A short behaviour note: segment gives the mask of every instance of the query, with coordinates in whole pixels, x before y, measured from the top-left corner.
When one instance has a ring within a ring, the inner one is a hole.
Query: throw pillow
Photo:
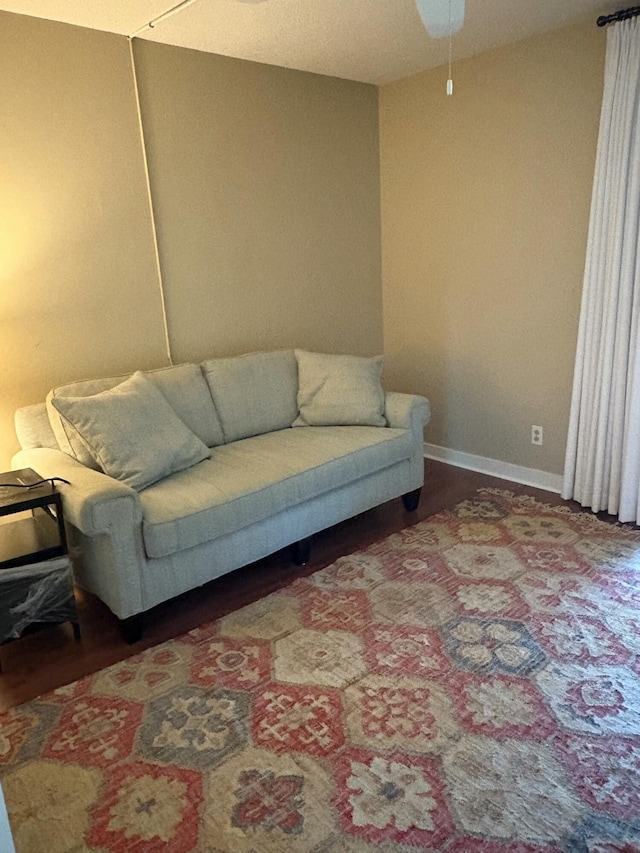
[[[153,383],[138,371],[116,387],[88,397],[52,397],[51,402],[62,418],[70,422],[100,464],[104,472],[139,491],[155,482],[195,464],[210,456],[210,451],[177,416],[163,395]]]
[[[209,447],[224,444],[222,428],[208,387],[199,365],[188,363],[147,371],[143,374],[161,391],[176,414],[191,431]],[[79,397],[92,396],[120,385],[133,374],[127,374],[114,377],[76,381],[59,386],[51,391],[47,397],[47,410],[51,426],[59,448],[80,461],[87,467],[99,470],[100,466],[85,443],[70,423],[61,417],[50,401],[56,397]]]
[[[348,355],[322,354],[295,350],[298,366],[298,400],[299,415],[292,426],[353,425],[385,426],[384,409],[384,394],[381,384],[383,361],[382,356],[370,358]]]

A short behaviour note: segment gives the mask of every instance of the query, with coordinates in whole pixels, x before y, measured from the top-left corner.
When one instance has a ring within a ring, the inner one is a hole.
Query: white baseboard
[[[562,490],[562,476],[543,471],[459,451],[453,450],[425,442],[424,449],[425,457],[450,464],[462,468],[560,494]]]

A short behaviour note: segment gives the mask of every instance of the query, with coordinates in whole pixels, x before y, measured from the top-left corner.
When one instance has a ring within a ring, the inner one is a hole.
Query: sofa
[[[114,377],[75,382],[52,389],[45,401],[19,409],[14,418],[21,449],[12,460],[13,469],[32,468],[44,478],[62,478],[59,482],[77,584],[98,596],[121,621],[124,637],[133,643],[141,634],[143,613],[156,605],[290,545],[299,561],[304,563],[308,539],[317,532],[392,499],[403,497],[407,511],[416,509],[423,481],[423,428],[429,419],[429,402],[421,396],[382,391],[382,359],[287,350],[247,354]]]

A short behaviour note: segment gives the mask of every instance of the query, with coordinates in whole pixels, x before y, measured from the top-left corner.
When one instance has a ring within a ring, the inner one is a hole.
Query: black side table
[[[31,516],[0,524],[0,644],[20,637],[28,628],[45,623],[72,622],[76,640],[80,636],[78,619],[73,592],[71,563],[68,556],[61,496],[51,482],[28,488],[15,487],[40,481],[40,476],[30,469],[0,473],[0,492],[0,517],[30,510]]]
[[[7,516],[26,511],[31,511],[30,517],[0,524],[0,569],[24,565],[66,554],[67,548],[61,497],[54,485],[48,481],[41,485],[28,488],[21,487],[41,480],[40,476],[30,468],[22,470],[0,473],[0,516]]]

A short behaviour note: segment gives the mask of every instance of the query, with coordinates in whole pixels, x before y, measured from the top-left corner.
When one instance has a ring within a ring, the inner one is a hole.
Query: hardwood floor
[[[89,593],[77,590],[77,599],[82,635],[81,641],[74,641],[71,625],[52,626],[2,646],[0,650],[3,671],[0,677],[0,711],[4,711],[139,652],[243,606],[291,582],[296,577],[309,574],[331,563],[340,556],[352,552],[474,495],[479,487],[494,487],[508,489],[519,494],[529,494],[549,504],[565,503],[557,495],[429,460],[425,460],[425,483],[419,508],[415,513],[406,513],[400,498],[314,536],[309,563],[304,566],[294,565],[287,549],[161,605],[149,612],[143,639],[135,645],[125,645],[120,636],[118,622],[105,605]]]

